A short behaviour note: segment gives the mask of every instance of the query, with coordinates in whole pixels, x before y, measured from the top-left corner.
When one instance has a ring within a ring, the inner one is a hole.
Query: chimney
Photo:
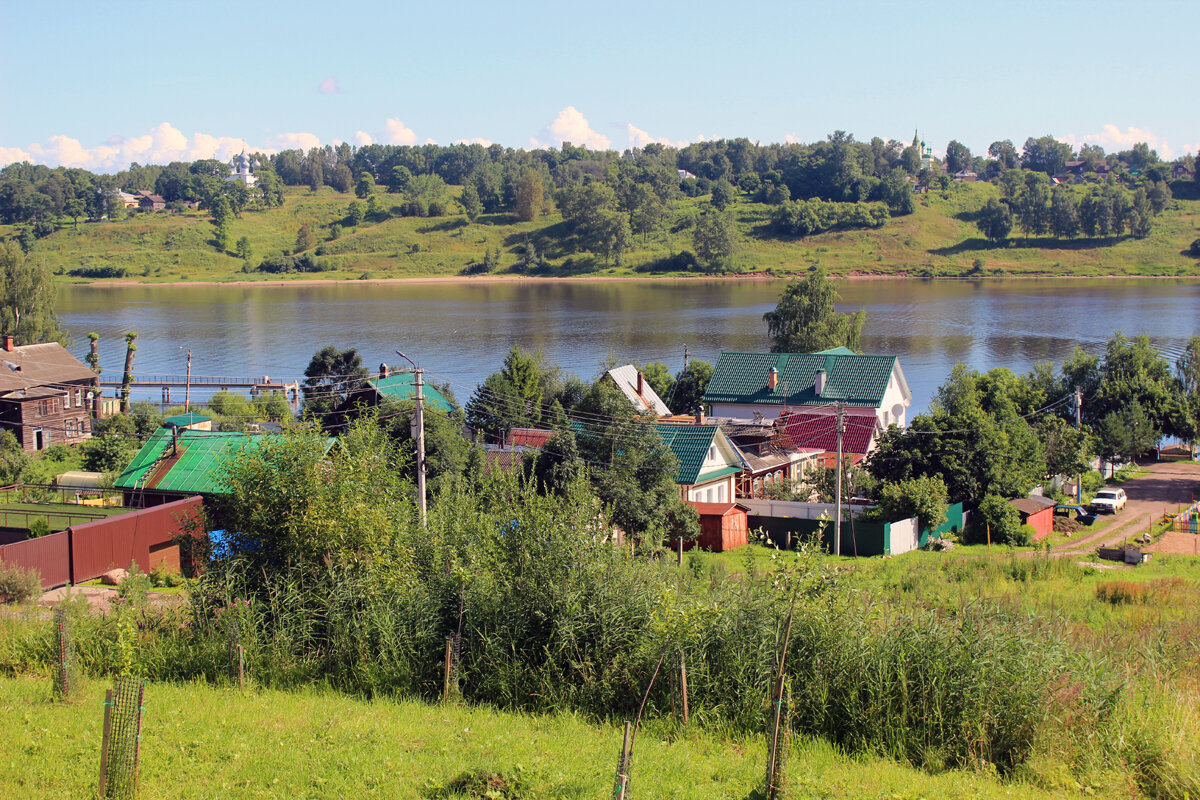
[[[389,369],[387,364],[381,362],[379,368],[378,375],[380,379],[386,379],[389,375]]]
[[[636,393],[639,397],[643,396],[644,392],[644,377],[642,373],[638,370],[637,375]]]
[[[814,389],[815,393],[818,397],[822,396],[825,387],[827,374],[823,369],[816,372],[814,380]]]
[[[768,388],[773,391],[777,388],[779,381],[779,376],[777,368],[773,367],[770,370],[768,378]]]
[[[705,424],[706,417],[702,406],[695,415],[695,424],[700,425]]]
[[[12,352],[14,349],[13,340],[13,336],[10,334],[6,334],[4,337],[4,348],[6,352]]]

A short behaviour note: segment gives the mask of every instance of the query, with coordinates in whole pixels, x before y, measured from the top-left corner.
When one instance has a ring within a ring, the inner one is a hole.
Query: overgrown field
[[[560,215],[553,213],[525,223],[508,214],[483,215],[473,224],[463,215],[429,218],[398,217],[341,228],[337,239],[331,239],[333,225],[345,226],[348,206],[355,196],[326,187],[317,192],[291,187],[281,208],[245,212],[230,224],[230,243],[246,236],[253,254],[248,262],[215,248],[213,226],[206,212],[136,214],[126,219],[68,225],[35,243],[31,255],[71,281],[70,271],[112,268],[132,279],[145,282],[429,277],[455,275],[479,267],[488,249],[500,249],[498,274],[510,274],[530,239],[550,265],[541,275],[680,275],[664,262],[675,254],[694,248],[687,220],[709,202],[705,199],[683,198],[666,230],[645,240],[635,235],[624,265],[618,268],[589,253],[569,253],[562,246],[568,235]],[[1194,275],[1200,273],[1197,259],[1184,252],[1200,233],[1200,202],[1175,199],[1157,219],[1151,236],[1140,240],[1124,237],[1101,241],[1011,236],[1006,247],[989,246],[974,224],[975,213],[997,190],[989,184],[953,184],[950,189],[922,195],[912,216],[893,218],[881,229],[832,232],[801,238],[781,238],[768,230],[770,206],[749,202],[744,195],[732,206],[737,242],[732,264],[733,272],[787,275],[820,263],[832,274],[952,276],[1033,275]],[[301,224],[311,225],[318,245],[310,251],[327,272],[276,275],[242,271],[245,263],[254,267],[266,256],[293,252]],[[379,188],[375,195],[385,211],[400,200]],[[0,226],[0,237],[16,233],[13,226]]]
[[[374,700],[437,700],[443,692],[446,638],[460,636],[462,660],[452,685],[465,703],[521,714],[574,714],[611,724],[634,717],[644,696],[652,725],[668,725],[679,704],[677,668],[686,663],[692,723],[707,734],[739,742],[762,732],[788,614],[794,619],[787,655],[785,706],[797,735],[867,761],[886,759],[937,777],[956,770],[1044,789],[1154,798],[1196,797],[1200,788],[1200,636],[1200,583],[1196,561],[1180,557],[1142,568],[1107,570],[1026,554],[982,550],[871,560],[832,559],[806,547],[787,554],[748,550],[741,561],[697,555],[680,566],[656,547],[614,547],[589,487],[578,481],[547,495],[507,474],[438,482],[425,528],[416,513],[398,452],[384,446],[374,426],[352,426],[332,464],[321,436],[300,434],[244,452],[226,472],[229,502],[215,517],[237,556],[218,556],[184,604],[150,608],[132,583],[112,611],[99,616],[71,604],[80,665],[88,675],[137,674],[155,681],[229,685],[230,641],[240,642],[253,686],[290,691],[320,687]],[[0,616],[0,673],[48,675],[59,660],[48,620],[37,614]]]
[[[147,687],[141,755],[141,797],[198,800],[295,797],[318,798],[390,798],[484,797],[484,793],[452,795],[455,786],[488,786],[496,798],[589,799],[609,796],[621,738],[621,726],[590,721],[572,714],[532,715],[464,705],[432,705],[406,700],[364,700],[316,688],[287,691],[256,688],[243,692],[209,684],[152,683]],[[0,679],[0,725],[7,737],[0,759],[0,783],[8,796],[36,800],[89,796],[96,786],[104,681],[88,681],[77,702],[55,702],[47,678],[27,676]],[[743,800],[752,796],[762,779],[764,748],[762,737],[721,736],[694,726],[686,728],[670,720],[656,720],[642,730],[637,741],[631,788],[639,799]],[[1022,781],[1001,782],[986,772],[954,770],[932,775],[880,758],[848,756],[818,739],[795,740],[788,761],[788,782],[796,797],[864,798],[1042,798],[1086,795],[1072,787],[1053,792]]]

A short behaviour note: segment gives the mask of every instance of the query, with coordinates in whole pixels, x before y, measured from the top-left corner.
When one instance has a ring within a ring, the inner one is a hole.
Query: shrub
[[[38,570],[3,561],[0,561],[0,601],[11,603],[22,603],[41,592],[41,577]]]
[[[32,520],[29,527],[28,539],[39,538],[51,534],[52,530],[46,517],[39,517]]]
[[[1188,251],[1191,256],[1200,257],[1200,238],[1197,238],[1192,242]]]
[[[992,543],[1015,544],[1021,524],[1019,512],[1005,498],[995,495],[988,495],[979,505],[974,523],[971,540],[976,543],[987,541],[989,536]]]

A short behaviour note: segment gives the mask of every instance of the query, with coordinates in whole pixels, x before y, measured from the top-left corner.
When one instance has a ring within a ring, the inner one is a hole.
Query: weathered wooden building
[[[80,442],[91,437],[91,399],[95,390],[95,374],[57,342],[14,346],[12,336],[5,336],[0,354],[0,429],[11,430],[27,451],[43,450],[53,444]]]

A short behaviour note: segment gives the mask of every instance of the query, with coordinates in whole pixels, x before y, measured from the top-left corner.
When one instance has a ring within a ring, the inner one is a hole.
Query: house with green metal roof
[[[399,372],[388,376],[368,379],[366,383],[374,393],[377,402],[385,399],[415,403],[416,395],[415,374],[411,372]],[[426,381],[421,388],[425,407],[435,409],[448,414],[455,410],[455,405],[436,388]]]
[[[912,394],[896,356],[860,355],[843,346],[815,353],[766,353],[722,352],[703,398],[714,417],[736,419],[775,419],[787,412],[836,414],[840,406],[860,424],[885,429],[892,423],[902,427],[906,425],[906,413],[912,402]]]
[[[167,417],[164,421],[166,427],[177,427],[183,429],[208,430],[212,430],[212,421],[210,417],[202,415],[196,412],[188,412],[183,414]]]
[[[261,447],[272,435],[165,427],[153,433],[131,462],[115,481],[113,486],[124,491],[127,499],[135,506],[156,504],[179,494],[194,495],[220,495],[228,492],[221,482],[221,469],[243,450]],[[147,495],[153,497],[154,501],[146,502]],[[332,446],[333,440],[329,438],[328,445]]]
[[[680,464],[675,480],[679,486],[682,500],[694,502],[731,502],[735,496],[735,480],[745,467],[738,453],[724,432],[715,424],[659,423],[655,427],[663,441],[674,453]]]

